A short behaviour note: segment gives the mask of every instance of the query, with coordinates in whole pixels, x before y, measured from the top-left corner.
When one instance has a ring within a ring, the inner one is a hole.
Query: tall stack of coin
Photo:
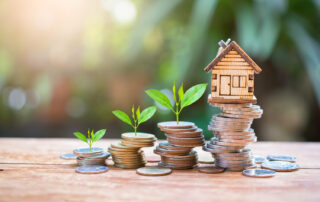
[[[75,149],[73,152],[76,157],[77,163],[80,166],[76,169],[78,170],[79,168],[91,166],[105,166],[105,172],[107,169],[105,162],[106,160],[110,155],[110,153],[106,152],[104,152],[102,148],[98,148],[94,147],[95,148],[85,148]],[[90,172],[85,172],[88,173]]]
[[[153,146],[156,139],[154,135],[145,133],[137,133],[137,136],[133,133],[125,133],[121,135],[123,141],[115,143],[112,143],[108,150],[111,154],[116,167],[125,168],[126,168],[130,169],[144,167],[146,163],[144,152],[140,148],[147,147],[151,147]]]
[[[247,145],[252,142],[256,142],[257,138],[256,139],[255,133],[251,126],[253,119],[260,118],[263,112],[259,105],[245,104],[220,104],[214,103],[213,106],[220,108],[221,112],[217,115],[213,116],[209,125],[208,128],[210,130],[214,133],[214,137],[203,147],[205,151],[211,152],[215,158],[216,166],[224,168],[228,170],[235,171],[241,171],[249,167],[255,166],[254,158],[251,153],[250,149],[246,148]]]
[[[197,163],[197,156],[196,152],[191,150],[195,147],[204,145],[204,137],[202,133],[202,129],[198,128],[194,123],[188,122],[179,122],[179,125],[175,122],[159,122],[158,126],[165,134],[167,138],[167,141],[163,142],[158,145],[154,151],[154,153],[161,155],[161,161],[158,166],[166,167],[174,169],[190,169],[194,167]]]

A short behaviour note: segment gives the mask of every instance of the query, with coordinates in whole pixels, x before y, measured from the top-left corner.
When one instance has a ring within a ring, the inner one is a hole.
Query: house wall
[[[215,98],[216,97],[228,98],[233,99],[252,99],[254,95],[254,71],[244,59],[235,51],[230,51],[212,70],[211,96],[211,97]],[[230,87],[226,84],[230,83]]]

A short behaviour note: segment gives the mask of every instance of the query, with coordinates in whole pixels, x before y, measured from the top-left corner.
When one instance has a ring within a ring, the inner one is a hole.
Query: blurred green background
[[[254,121],[253,125],[259,140],[286,141],[320,141],[320,0],[258,0],[252,1],[208,0],[45,0],[1,0],[0,5],[0,137],[73,137],[72,132],[77,131],[85,132],[88,128],[97,130],[103,128],[108,128],[106,138],[119,138],[121,133],[133,130],[115,118],[110,111],[120,109],[129,113],[132,105],[140,105],[144,108],[155,103],[143,92],[150,88],[160,89],[168,94],[174,81],[179,85],[183,82],[185,89],[199,83],[210,82],[210,75],[203,71],[204,67],[216,56],[219,40],[230,38],[236,41],[263,70],[261,74],[256,76],[255,92],[258,102],[264,110],[263,118]],[[213,135],[206,130],[211,116],[218,111],[207,104],[206,99],[210,89],[197,103],[183,110],[180,119],[194,122],[204,130],[207,138]],[[156,126],[156,122],[174,120],[174,114],[160,108],[153,119],[141,125],[140,131],[149,132],[163,138]]]

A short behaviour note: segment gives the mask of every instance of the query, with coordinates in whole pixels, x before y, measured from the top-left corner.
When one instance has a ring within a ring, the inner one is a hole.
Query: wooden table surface
[[[279,154],[296,156],[301,169],[297,171],[278,173],[272,178],[251,178],[243,176],[240,172],[225,172],[221,174],[210,174],[199,173],[196,168],[192,170],[174,171],[171,175],[155,177],[137,175],[135,170],[129,169],[120,169],[112,166],[112,161],[108,160],[109,168],[108,172],[101,174],[87,175],[75,173],[76,164],[74,160],[65,160],[58,158],[61,153],[71,152],[74,148],[85,147],[85,144],[75,139],[34,139],[0,138],[0,185],[0,201],[198,201],[287,201],[320,201],[320,143],[310,143],[258,142],[250,146],[255,155]],[[110,143],[119,140],[102,140],[95,145],[106,149]],[[152,152],[152,147],[146,150],[147,158],[157,158]],[[198,155],[207,155],[204,151]]]

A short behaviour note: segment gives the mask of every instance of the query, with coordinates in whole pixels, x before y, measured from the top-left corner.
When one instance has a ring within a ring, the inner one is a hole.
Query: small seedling
[[[173,98],[175,102],[175,110],[174,108],[171,104],[169,98],[164,94],[158,90],[154,89],[150,89],[145,92],[154,100],[165,107],[171,110],[176,116],[176,120],[178,125],[179,123],[179,116],[183,108],[184,108],[192,104],[201,98],[201,97],[204,93],[206,89],[207,84],[199,84],[194,86],[189,89],[184,93],[183,87],[183,83],[180,87],[178,91],[178,97],[177,99],[176,92],[176,87],[174,82],[172,90],[173,92]]]
[[[80,132],[75,132],[73,133],[76,137],[84,142],[86,142],[89,146],[91,152],[92,144],[100,139],[105,135],[106,131],[106,129],[103,129],[98,131],[94,133],[94,131],[93,129],[90,133],[90,131],[88,128],[88,133],[87,137],[83,134]]]
[[[135,137],[137,133],[137,129],[140,124],[147,121],[148,120],[155,114],[157,108],[155,107],[157,106],[152,106],[145,109],[140,113],[140,106],[135,110],[134,105],[132,108],[132,116],[133,122],[130,118],[126,113],[120,110],[116,110],[111,112],[118,118],[129,125],[133,127],[135,133]]]

